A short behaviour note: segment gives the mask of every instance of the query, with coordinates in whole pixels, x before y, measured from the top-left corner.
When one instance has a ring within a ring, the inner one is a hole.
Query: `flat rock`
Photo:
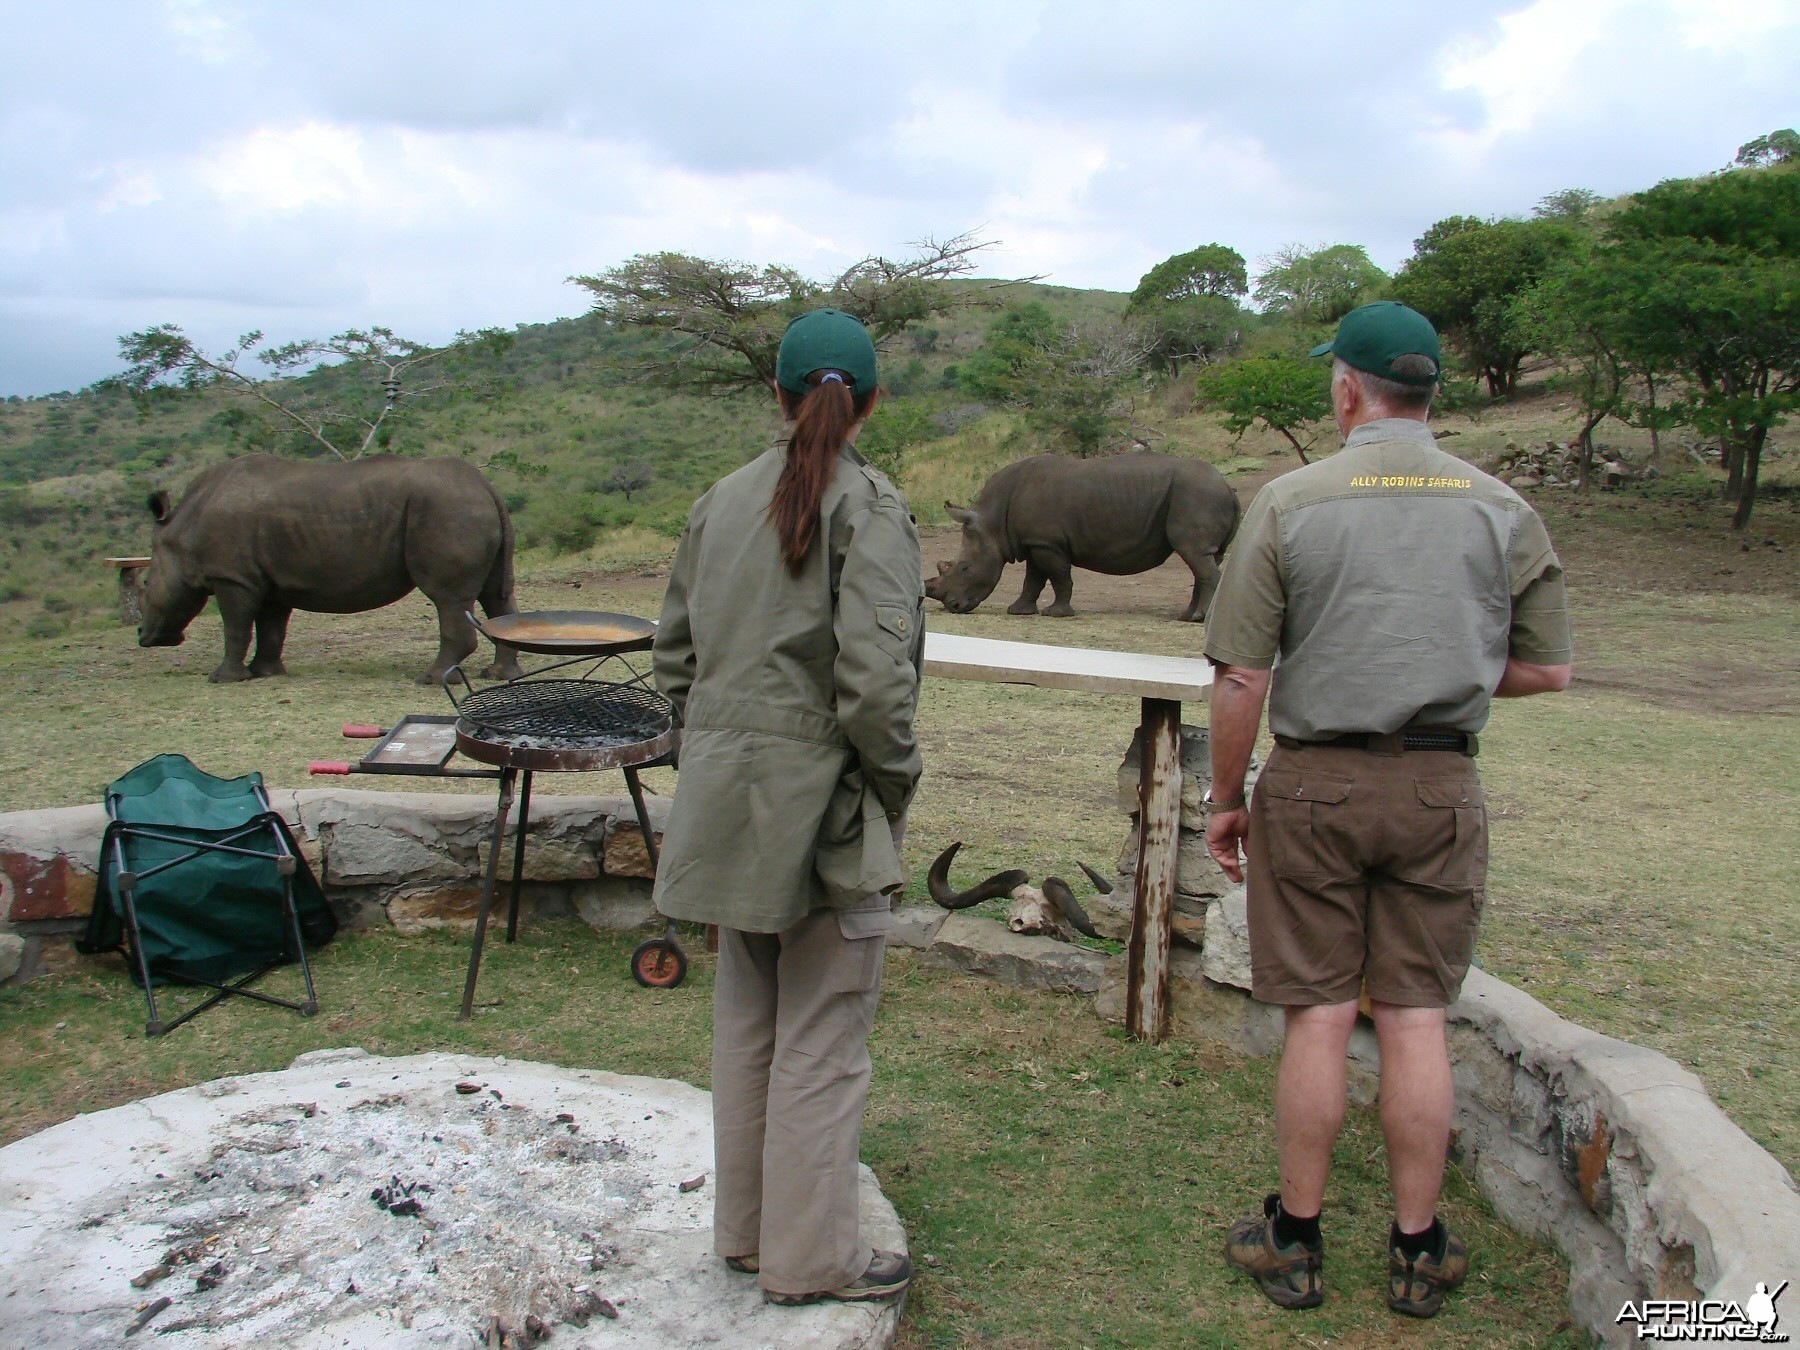
[[[1105,954],[1042,936],[1013,934],[1004,924],[959,913],[949,914],[931,944],[918,957],[924,963],[984,976],[1018,988],[1033,988],[1090,995],[1098,993]]]
[[[494,1318],[514,1332],[532,1315],[550,1327],[557,1347],[729,1345],[747,1347],[884,1347],[892,1343],[899,1309],[890,1304],[827,1304],[795,1309],[766,1305],[753,1279],[729,1273],[711,1251],[711,1186],[684,1193],[679,1183],[712,1172],[709,1094],[682,1083],[443,1053],[394,1058],[312,1053],[284,1071],[221,1080],[75,1119],[0,1149],[0,1273],[8,1345],[116,1346],[151,1299],[172,1300],[147,1326],[145,1342],[178,1350],[223,1347],[477,1347]],[[866,1167],[862,1174],[863,1230],[871,1245],[905,1251],[905,1235]],[[174,1270],[140,1291],[130,1280],[164,1263]],[[603,1297],[618,1310],[617,1320],[582,1311]]]
[[[0,983],[8,980],[18,973],[22,965],[26,949],[25,940],[14,933],[6,932],[0,934]]]
[[[935,904],[930,906],[916,905],[899,905],[894,912],[894,929],[888,940],[890,944],[922,949],[930,946],[951,914]]]
[[[1214,982],[1247,991],[1251,988],[1251,959],[1247,920],[1245,886],[1237,885],[1213,901],[1207,910],[1203,948],[1203,974]]]
[[[649,886],[636,879],[610,877],[584,883],[571,889],[575,912],[589,927],[599,930],[631,930],[651,924],[658,918]]]
[[[328,826],[326,881],[337,885],[414,883],[455,879],[473,875],[473,867],[457,864],[442,846],[435,847],[418,836],[384,824],[341,822]]]
[[[588,845],[578,838],[543,837],[535,829],[526,835],[523,876],[526,881],[560,881],[593,879],[601,875],[600,861]],[[516,838],[510,835],[503,843],[498,876],[507,880],[511,880]],[[477,869],[484,875],[488,864],[489,844],[484,841],[478,849]]]

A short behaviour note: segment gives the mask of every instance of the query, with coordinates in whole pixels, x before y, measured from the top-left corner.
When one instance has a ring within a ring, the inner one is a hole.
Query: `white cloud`
[[[1383,0],[1296,0],[1280,9],[1142,0],[1011,0],[975,6],[932,0],[848,9],[814,0],[670,0],[653,10],[550,0],[503,9],[477,0],[310,0],[302,7],[201,0],[105,8],[0,0],[8,41],[0,51],[0,394],[77,386],[113,369],[116,334],[165,320],[219,343],[252,326],[292,338],[378,322],[430,341],[465,327],[543,320],[581,310],[586,297],[563,281],[645,251],[673,249],[828,273],[867,253],[977,226],[1004,241],[983,270],[1125,289],[1162,256],[1216,240],[1253,259],[1292,239],[1358,243],[1393,268],[1427,224],[1450,213],[1519,213],[1560,187],[1619,192],[1721,166],[1746,139],[1793,122],[1793,90],[1800,87],[1800,15],[1787,0]]]

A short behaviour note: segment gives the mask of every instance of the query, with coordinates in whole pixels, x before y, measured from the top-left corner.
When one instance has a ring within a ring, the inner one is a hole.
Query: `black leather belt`
[[[1391,733],[1346,733],[1336,737],[1317,740],[1303,740],[1277,735],[1275,739],[1278,745],[1288,748],[1321,747],[1358,749],[1390,754],[1405,751],[1448,751],[1473,757],[1478,754],[1479,740],[1476,734],[1457,731],[1403,731]]]

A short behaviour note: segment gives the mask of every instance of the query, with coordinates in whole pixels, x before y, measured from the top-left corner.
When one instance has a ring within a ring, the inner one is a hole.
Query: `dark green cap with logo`
[[[1311,350],[1314,358],[1329,353],[1358,370],[1408,385],[1424,387],[1436,383],[1441,365],[1441,350],[1438,335],[1428,319],[1416,311],[1395,301],[1378,301],[1358,307],[1343,318],[1333,340]],[[1392,369],[1393,361],[1408,354],[1429,357],[1435,369],[1431,375],[1403,374]]]
[[[808,375],[823,369],[842,371],[849,379],[853,393],[861,394],[873,391],[878,382],[875,345],[863,324],[852,316],[834,308],[821,308],[796,318],[785,331],[778,352],[776,380],[781,387],[793,393],[804,394],[809,390]]]

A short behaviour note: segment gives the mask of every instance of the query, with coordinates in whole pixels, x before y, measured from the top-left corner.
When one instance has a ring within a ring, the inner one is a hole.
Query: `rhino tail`
[[[1216,557],[1222,560],[1241,524],[1244,511],[1242,503],[1235,489],[1231,493],[1231,519],[1217,550]]]
[[[505,502],[490,481],[486,485],[498,514],[502,531],[501,543],[481,592],[481,603],[490,617],[516,612],[514,566],[515,530]]]

